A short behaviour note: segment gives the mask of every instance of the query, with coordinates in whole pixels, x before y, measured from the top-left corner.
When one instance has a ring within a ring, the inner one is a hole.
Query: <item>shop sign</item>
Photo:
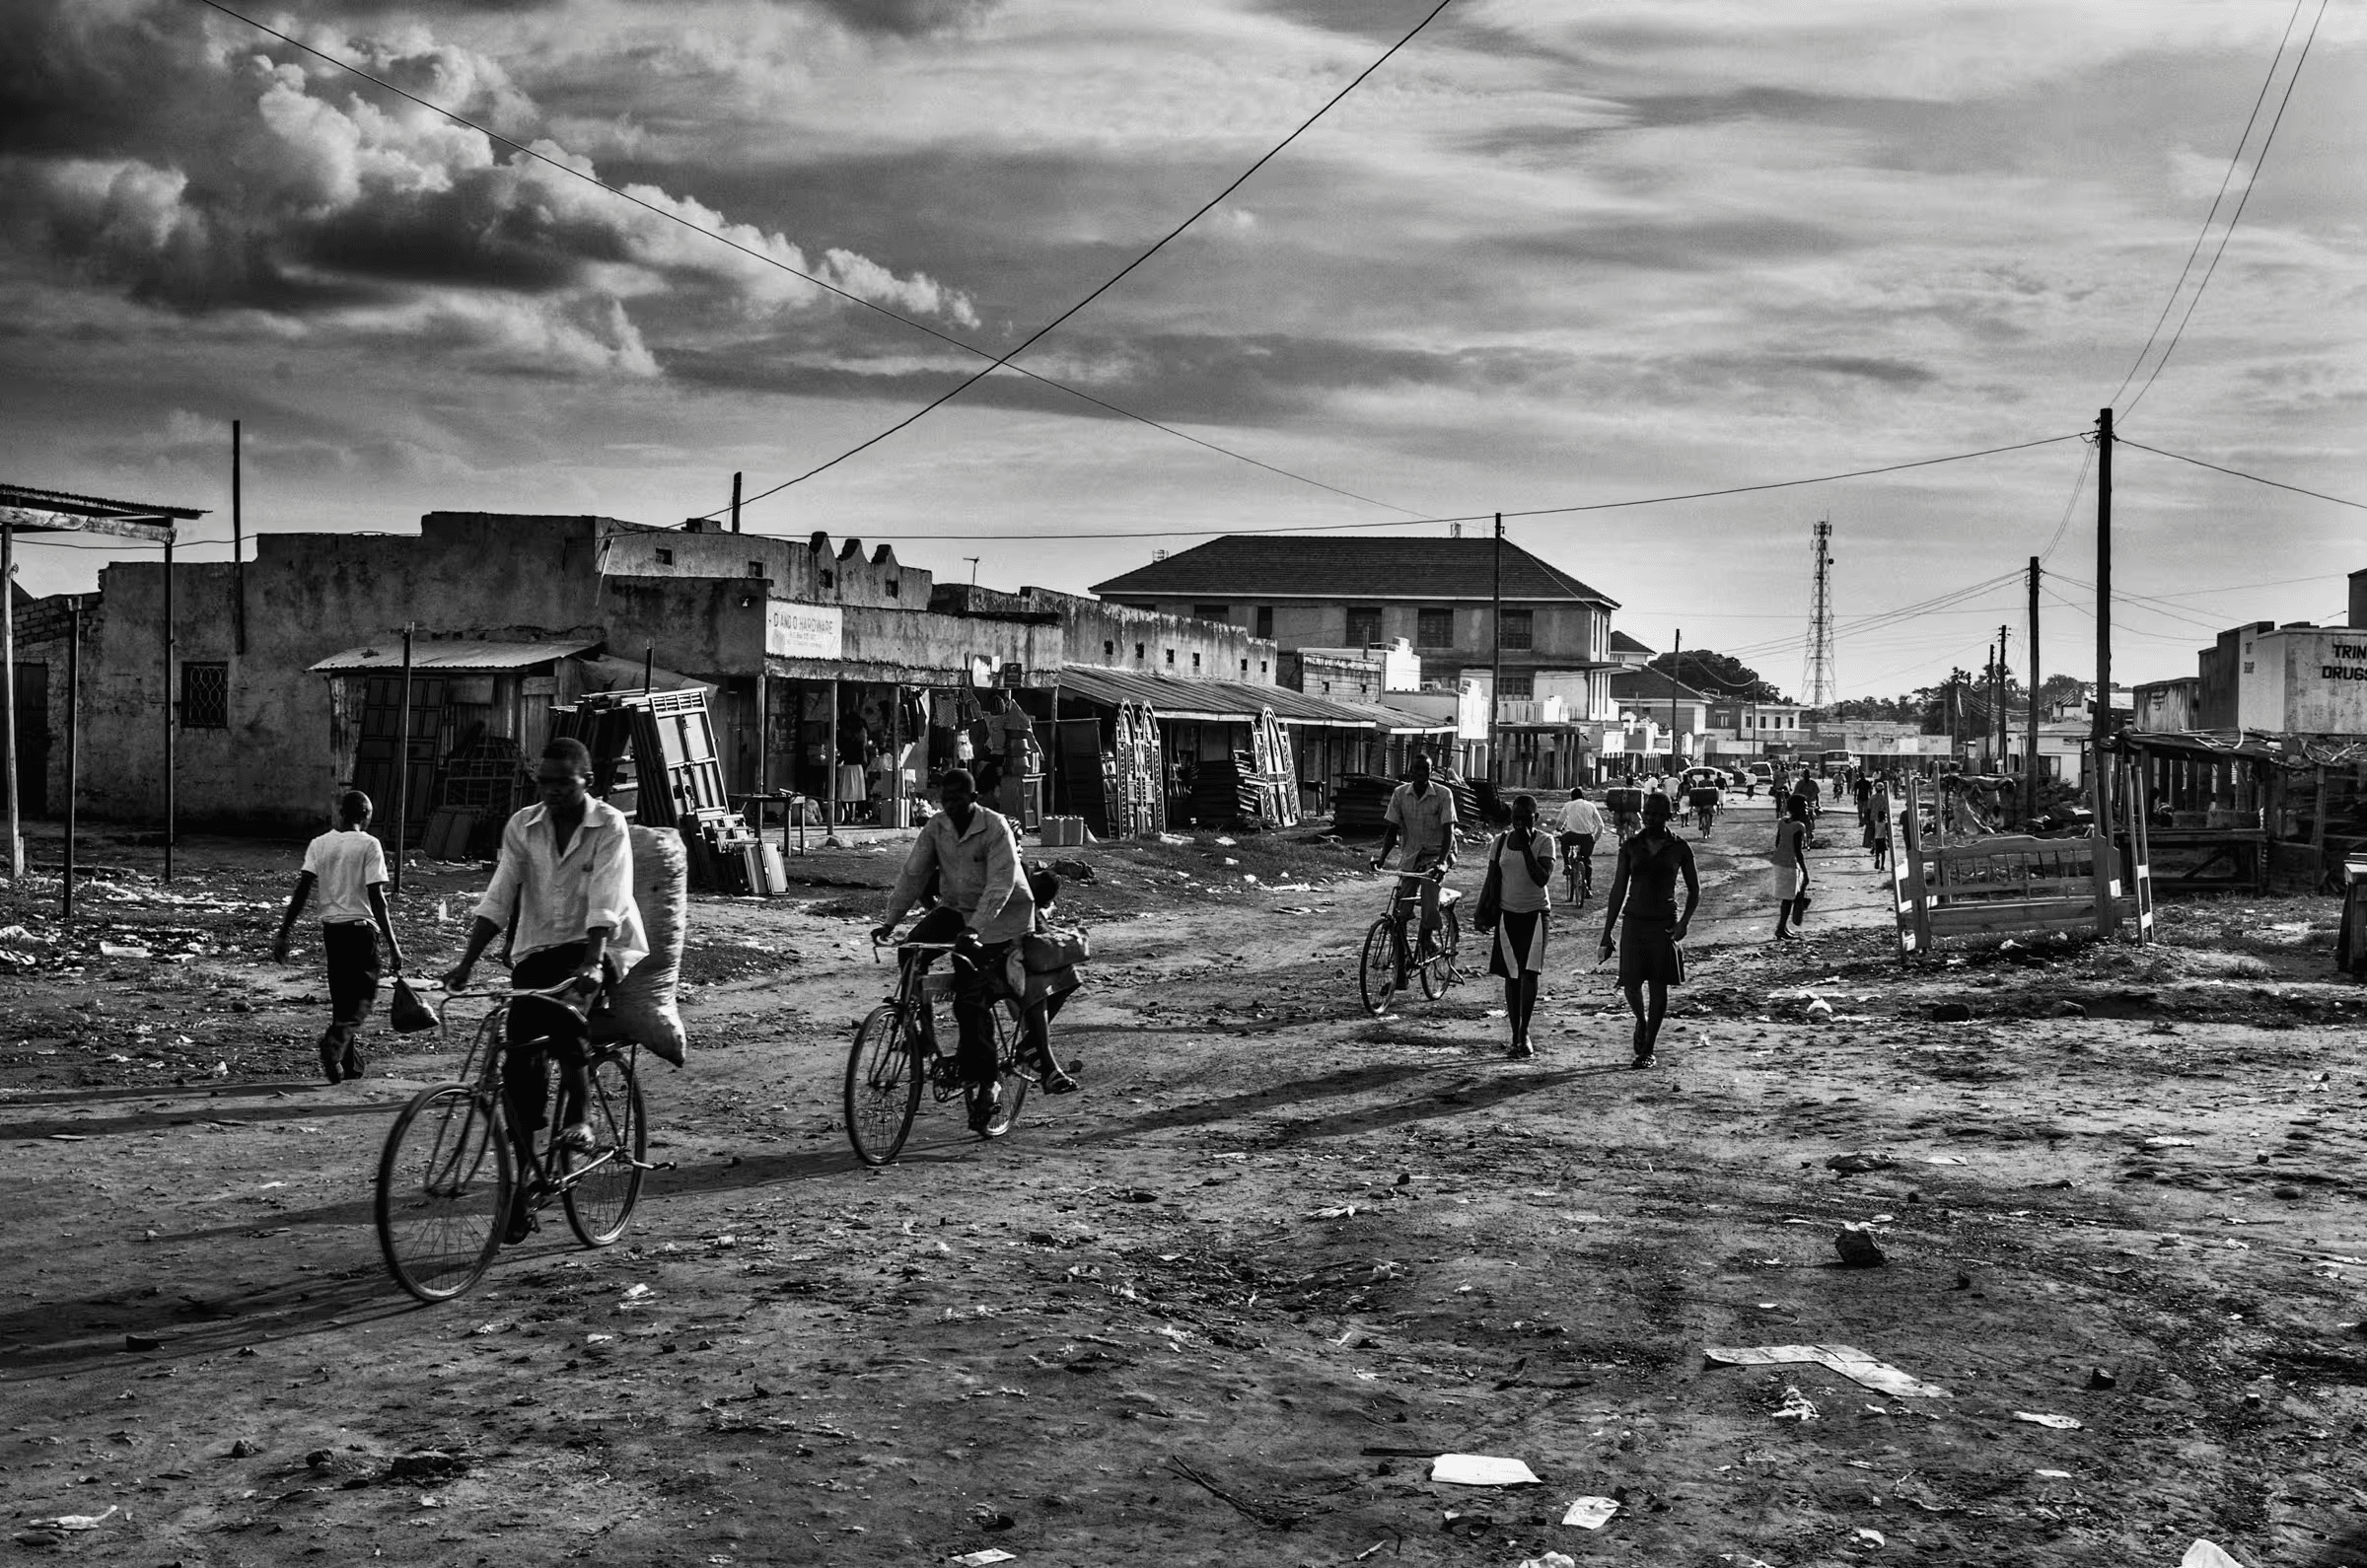
[[[772,600],[766,605],[765,653],[772,657],[793,659],[837,660],[843,657],[843,614],[838,606]]]

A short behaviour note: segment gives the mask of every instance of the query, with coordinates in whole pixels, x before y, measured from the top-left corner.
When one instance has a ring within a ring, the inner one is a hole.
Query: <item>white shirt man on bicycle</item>
[[[973,1131],[993,1117],[996,1052],[990,1009],[1006,990],[1000,975],[1012,945],[1033,928],[1037,906],[1021,867],[1016,837],[1006,817],[977,803],[972,775],[965,768],[949,769],[939,783],[943,810],[926,823],[910,851],[873,940],[885,943],[936,874],[939,904],[912,927],[907,942],[954,943],[955,1014],[961,1036],[956,1068],[965,1082],[981,1091],[970,1098]]]
[[[1459,819],[1452,790],[1433,781],[1427,754],[1416,751],[1408,764],[1407,782],[1396,788],[1387,807],[1382,846],[1370,864],[1379,871],[1401,838],[1404,846],[1401,868],[1406,872],[1433,871],[1442,874],[1455,863],[1455,829]],[[1440,926],[1440,877],[1425,878],[1420,887],[1420,936],[1426,941],[1432,938]]]

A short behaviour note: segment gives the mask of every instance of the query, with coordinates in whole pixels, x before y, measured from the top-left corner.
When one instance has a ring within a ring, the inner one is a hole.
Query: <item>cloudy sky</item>
[[[2131,440],[2334,495],[2367,500],[2366,13],[2331,7],[2286,102],[2314,0],[1454,0],[1439,19],[1234,195],[1022,358],[909,428],[747,511],[751,529],[884,538],[942,575],[1075,589],[1214,533],[1568,507],[1806,477],[2078,433],[2112,400]],[[192,0],[10,0],[0,78],[0,479],[211,508],[192,557],[227,556],[229,420],[245,421],[249,529],[407,531],[429,509],[584,512],[668,524],[809,470],[894,424],[986,362],[944,339],[1002,354],[1087,294],[1241,173],[1420,19],[1433,0],[519,0],[316,4],[251,15],[637,197],[629,202],[405,102]],[[1782,686],[1799,685],[1812,523],[1834,524],[1842,692],[1889,693],[1978,662],[2001,620],[2022,640],[2021,586],[1852,628],[2048,558],[2047,668],[2080,671],[2093,639],[2094,488],[2078,440],[1977,461],[1714,500],[1518,520],[1511,535],[1624,604],[1617,623],[1648,642],[1740,649]],[[2126,606],[2115,673],[2131,679],[2188,673],[2209,628],[2251,618],[2334,619],[2367,547],[2361,513],[2122,448],[2116,457],[2116,584],[2155,600]],[[34,592],[87,587],[107,552],[34,545],[22,553]],[[2135,383],[2121,390],[2194,248],[2265,80],[2272,84],[2199,256]],[[1062,387],[1338,491],[1284,476],[1080,400]],[[2186,307],[2246,187],[2248,204],[2190,319]]]

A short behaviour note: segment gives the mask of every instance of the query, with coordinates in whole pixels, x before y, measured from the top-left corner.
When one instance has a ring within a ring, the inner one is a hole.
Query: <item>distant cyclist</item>
[[[1601,811],[1586,795],[1583,788],[1573,788],[1570,799],[1562,808],[1557,818],[1558,838],[1566,857],[1573,858],[1582,869],[1580,887],[1591,887],[1591,861],[1596,843],[1605,828]]]

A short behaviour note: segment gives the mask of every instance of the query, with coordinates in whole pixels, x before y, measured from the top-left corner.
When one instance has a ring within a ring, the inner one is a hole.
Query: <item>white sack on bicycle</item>
[[[687,853],[678,831],[635,825],[629,828],[633,861],[633,891],[650,952],[612,988],[606,1029],[595,1019],[595,1037],[632,1038],[677,1067],[686,1060],[686,1033],[679,1011],[677,995],[687,922]]]

